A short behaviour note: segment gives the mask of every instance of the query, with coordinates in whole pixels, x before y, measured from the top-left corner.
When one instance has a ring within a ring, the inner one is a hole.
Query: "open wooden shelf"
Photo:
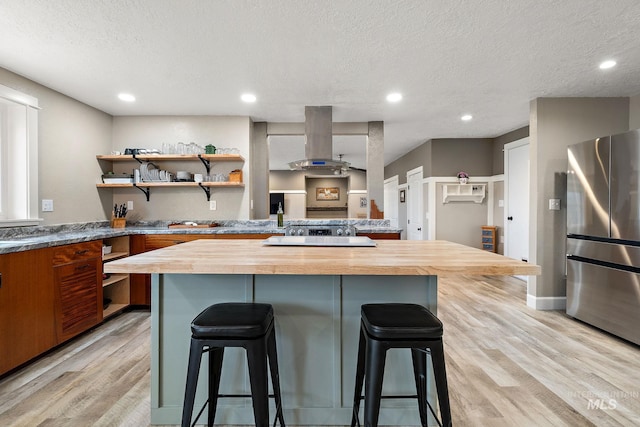
[[[107,308],[107,309],[103,311],[103,319],[115,314],[122,310],[128,306],[128,304],[123,304],[111,303]]]
[[[111,252],[111,253],[104,255],[103,256],[103,262],[109,261],[114,259],[121,258],[128,256],[130,254],[127,252]]]
[[[174,154],[141,154],[139,155],[98,155],[95,157],[99,160],[112,161],[130,161],[134,160],[147,161],[198,161],[201,159],[217,162],[222,161],[236,161],[243,162],[245,159],[239,154],[188,154],[184,155]]]
[[[125,280],[129,278],[129,274],[112,274],[108,279],[104,279],[102,284],[104,288],[105,287],[121,281]]]

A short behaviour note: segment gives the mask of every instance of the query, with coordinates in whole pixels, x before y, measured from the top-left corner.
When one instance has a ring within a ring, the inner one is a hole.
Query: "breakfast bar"
[[[261,240],[198,240],[113,261],[104,266],[107,273],[152,273],[152,313],[151,424],[178,424],[181,416],[190,336],[190,321],[202,310],[212,304],[222,302],[264,302],[272,304],[275,310],[277,343],[285,421],[292,425],[349,425],[351,416],[361,304],[375,302],[411,302],[423,305],[437,315],[437,277],[451,275],[538,275],[541,267],[447,241],[376,241],[372,247],[296,246],[267,245]],[[384,394],[415,394],[410,353],[391,350],[388,356],[383,389]],[[249,387],[245,357],[240,348],[226,351],[220,391],[227,394],[248,393]],[[420,420],[414,400],[384,400],[379,424],[392,425],[419,425]],[[232,398],[219,401],[216,424],[254,424],[250,398]],[[200,407],[205,400],[207,370],[204,363],[195,407]],[[448,325],[444,324],[445,349]],[[270,413],[275,414],[273,403]]]

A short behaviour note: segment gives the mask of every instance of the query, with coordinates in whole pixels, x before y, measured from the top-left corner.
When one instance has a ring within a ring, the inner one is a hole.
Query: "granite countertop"
[[[217,227],[199,228],[168,228],[168,224],[173,221],[155,221],[143,222],[123,228],[111,228],[108,221],[89,223],[66,224],[53,226],[27,227],[17,227],[0,230],[0,254],[30,250],[128,235],[147,234],[284,234],[284,228],[278,228],[275,221],[269,220],[248,220],[246,221],[221,221]],[[386,220],[296,220],[285,222],[285,226],[310,224],[317,225],[331,225],[348,223],[355,226],[358,232],[397,233],[402,230],[389,227]]]

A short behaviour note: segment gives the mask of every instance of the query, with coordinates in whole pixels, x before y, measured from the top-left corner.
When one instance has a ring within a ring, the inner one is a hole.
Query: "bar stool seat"
[[[182,417],[182,427],[190,427],[195,425],[205,408],[208,407],[207,426],[213,426],[218,398],[227,397],[252,397],[255,426],[269,426],[269,418],[268,397],[274,397],[276,405],[276,419],[285,427],[279,381],[273,308],[270,304],[250,303],[222,303],[210,306],[200,313],[191,323],[192,332]],[[219,389],[224,351],[225,347],[243,347],[247,352],[247,358],[251,388],[251,394],[219,394]],[[208,392],[208,400],[197,415],[195,421],[191,424],[202,353],[208,353],[209,365]],[[268,395],[267,360],[269,365],[274,394]]]
[[[442,338],[443,332],[442,322],[426,308],[417,304],[385,303],[383,304],[365,304],[361,306],[361,323],[356,375],[352,421],[351,426],[359,425],[359,412],[360,402],[363,398],[362,394],[363,382],[365,387],[364,423],[366,427],[373,427],[378,425],[381,398],[417,398],[422,427],[427,425],[427,408],[431,411],[439,425],[452,426]],[[386,354],[389,348],[406,348],[411,350],[417,394],[406,396],[382,396],[382,386]],[[427,400],[427,373],[426,358],[427,352],[431,355],[439,405],[441,420],[438,419],[432,406]]]

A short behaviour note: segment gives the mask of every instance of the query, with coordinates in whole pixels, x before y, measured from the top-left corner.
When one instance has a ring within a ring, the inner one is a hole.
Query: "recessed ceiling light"
[[[602,69],[608,69],[613,67],[617,64],[616,61],[612,60],[608,60],[601,63],[600,62],[599,68]]]
[[[386,98],[388,102],[400,102],[398,101],[402,100],[402,94],[400,93],[392,93],[388,95],[387,96]]]
[[[247,103],[252,103],[256,101],[256,96],[252,94],[246,93],[241,96],[242,101],[246,102]]]
[[[469,114],[464,114],[466,115],[461,116],[461,120],[465,121],[469,121],[472,120],[473,116]]]
[[[118,98],[123,101],[128,102],[133,102],[136,100],[135,96],[132,95],[127,93],[120,93],[119,95],[118,93]]]

